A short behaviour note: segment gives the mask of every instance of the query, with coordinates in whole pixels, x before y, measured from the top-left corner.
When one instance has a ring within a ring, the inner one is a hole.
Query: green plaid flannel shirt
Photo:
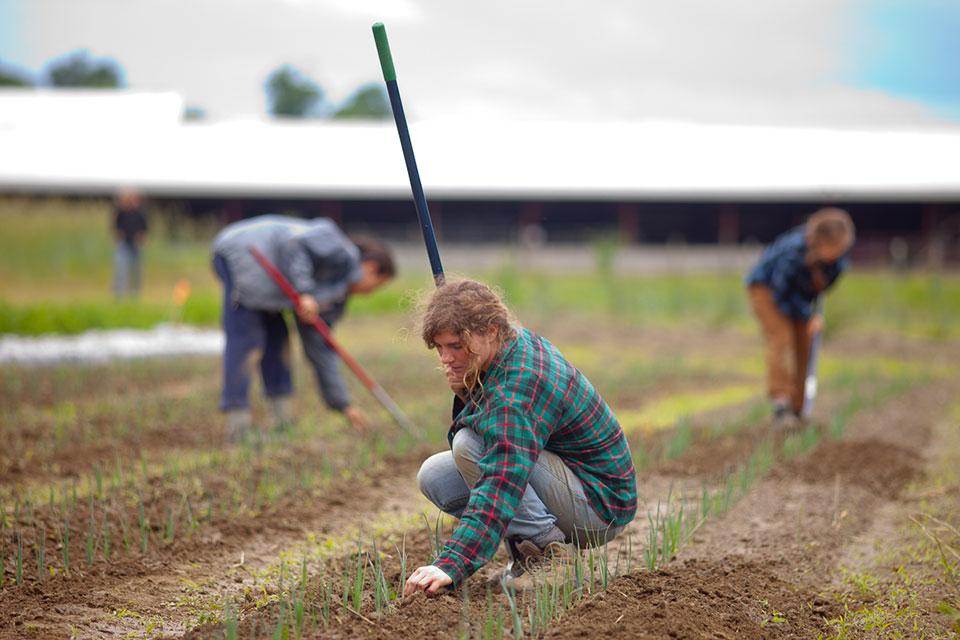
[[[471,428],[483,438],[486,451],[479,463],[481,475],[456,529],[433,564],[459,583],[490,561],[521,499],[533,467],[544,448],[561,457],[581,481],[587,497],[598,515],[612,526],[625,525],[633,519],[637,507],[636,476],[631,454],[626,438],[613,413],[589,381],[549,341],[521,327],[517,338],[506,344],[484,375],[482,390],[478,389],[453,421],[448,434],[450,443],[459,429]]]

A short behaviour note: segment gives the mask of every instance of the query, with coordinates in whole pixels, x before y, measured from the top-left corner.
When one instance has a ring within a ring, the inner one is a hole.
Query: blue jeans
[[[115,296],[119,297],[129,294],[133,295],[139,292],[141,280],[141,263],[139,247],[121,241],[116,244],[114,255],[114,266],[113,291]]]
[[[248,391],[252,371],[258,359],[265,392],[268,397],[286,396],[292,394],[292,384],[288,327],[280,311],[261,311],[248,309],[234,302],[232,279],[225,260],[217,254],[213,263],[215,271],[223,283],[224,292],[222,322],[226,340],[223,365],[223,384],[220,409],[224,411],[249,408]]]
[[[592,507],[576,474],[554,453],[544,450],[540,455],[530,475],[528,484],[512,520],[508,523],[505,536],[536,541],[557,526],[564,534],[568,541],[575,542],[581,547],[602,545],[614,538],[623,530],[623,526],[612,526],[604,522]],[[423,494],[442,511],[457,518],[461,517],[470,497],[471,489],[480,478],[479,461],[486,452],[482,437],[474,431],[464,428],[455,433],[451,450],[434,454],[423,463],[418,474],[418,483]]]

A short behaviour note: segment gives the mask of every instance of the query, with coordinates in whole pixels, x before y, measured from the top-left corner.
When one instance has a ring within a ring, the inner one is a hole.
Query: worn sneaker
[[[252,429],[252,415],[250,411],[245,408],[240,410],[231,410],[226,412],[226,438],[229,443],[237,443],[242,441]]]
[[[551,531],[539,537],[539,544],[532,539],[505,538],[505,545],[510,559],[507,566],[506,572],[514,577],[518,577],[527,571],[531,571],[543,564],[564,558],[569,558],[572,554],[573,545],[567,544],[563,533],[558,527],[554,526]]]
[[[802,428],[803,424],[800,418],[788,407],[781,405],[777,405],[774,412],[772,426],[775,431],[788,433],[796,431]]]
[[[282,433],[288,430],[292,427],[294,422],[292,406],[292,399],[288,396],[279,396],[271,399],[271,404],[274,421],[274,427],[277,432]]]
[[[526,591],[532,589],[538,584],[550,578],[552,570],[560,564],[571,559],[575,551],[572,544],[559,541],[553,541],[548,543],[542,548],[529,539],[517,540],[508,538],[507,545],[508,553],[511,557],[511,561],[498,579],[501,589],[509,589],[513,591]]]
[[[572,556],[572,545],[561,541],[552,541],[542,548],[538,547],[532,540],[522,540],[517,545],[517,550],[521,558],[521,564],[526,572],[534,572],[553,562],[567,560]]]

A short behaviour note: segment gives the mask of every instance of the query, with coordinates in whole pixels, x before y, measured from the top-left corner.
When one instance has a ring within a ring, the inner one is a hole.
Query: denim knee
[[[465,464],[475,466],[483,454],[483,440],[478,434],[470,429],[462,428],[455,435],[451,444],[451,448],[456,466],[463,472]]]
[[[442,452],[430,456],[422,463],[417,475],[418,486],[422,494],[436,504],[441,508],[446,505],[437,504],[438,498],[444,487],[450,480],[445,468],[449,463],[444,459],[450,454],[447,452]]]
[[[422,494],[432,503],[444,512],[457,515],[461,512],[469,498],[469,491],[453,464],[450,452],[442,452],[431,456],[422,463],[417,475],[418,486]]]
[[[432,490],[434,484],[438,479],[435,469],[437,465],[435,459],[440,454],[434,454],[426,459],[421,465],[417,475],[417,480],[418,486],[422,494],[429,499],[433,493]]]

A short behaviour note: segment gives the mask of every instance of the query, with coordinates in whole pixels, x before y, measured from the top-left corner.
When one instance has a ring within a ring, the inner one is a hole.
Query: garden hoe
[[[822,326],[812,338],[806,373],[804,388],[804,400],[801,412],[801,417],[805,420],[809,420],[812,414],[818,387],[817,370],[819,356],[824,328]],[[822,298],[818,297],[815,303],[815,313],[823,317],[823,305]]]

